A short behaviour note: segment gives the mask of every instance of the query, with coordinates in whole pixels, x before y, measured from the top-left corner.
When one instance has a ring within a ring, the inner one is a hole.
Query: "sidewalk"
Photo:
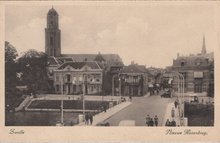
[[[102,112],[98,114],[93,117],[93,122],[92,126],[96,126],[97,124],[102,122],[106,120],[118,112],[132,104],[131,102],[124,102],[122,103],[117,105],[109,109],[105,112]],[[85,124],[86,123],[82,122],[77,125],[79,126],[85,126]]]
[[[171,121],[174,119],[176,123],[176,126],[180,126],[180,118],[178,108],[175,108],[174,103],[172,102],[168,104],[166,110],[163,122],[162,126],[166,126],[165,125],[168,118],[170,122]],[[175,112],[175,117],[173,118],[172,119],[171,112],[172,108],[174,108]]]

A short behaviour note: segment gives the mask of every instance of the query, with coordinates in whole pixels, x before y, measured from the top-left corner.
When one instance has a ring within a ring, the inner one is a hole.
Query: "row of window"
[[[203,64],[203,61],[201,60],[196,60],[195,63],[196,66],[199,66]],[[181,67],[186,66],[187,62],[184,60],[183,59],[180,63],[180,65]],[[209,63],[209,59],[205,59],[205,63],[208,64]]]
[[[91,76],[88,75],[86,79],[87,79],[88,82],[100,82],[101,80],[101,75],[97,75],[99,74],[95,75],[92,76],[90,75]],[[80,82],[82,82],[84,78],[82,77],[84,76],[72,76],[72,82],[82,81]],[[71,75],[68,75],[64,76],[64,81],[67,82],[71,82]],[[62,79],[60,75],[56,75],[55,78],[55,80],[56,82],[60,82]]]
[[[101,91],[101,86],[95,85],[91,85],[87,87],[87,90],[92,92],[95,91]],[[59,92],[60,92],[61,88],[60,89],[61,85],[57,84],[56,87],[56,91]],[[77,89],[76,85],[72,85],[72,88],[73,92],[77,91]],[[78,85],[78,90],[81,91],[82,91],[82,85]],[[63,86],[63,90],[65,93],[66,89],[66,87],[64,84]],[[71,88],[70,86],[69,88]]]

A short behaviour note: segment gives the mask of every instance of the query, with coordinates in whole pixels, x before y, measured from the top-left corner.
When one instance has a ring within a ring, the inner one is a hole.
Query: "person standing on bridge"
[[[175,116],[175,112],[174,108],[172,108],[171,113],[171,117],[174,118]]]
[[[154,122],[152,117],[151,119],[150,117],[149,126],[154,126]]]
[[[178,105],[178,103],[177,98],[174,103],[175,107],[176,109]]]
[[[147,126],[149,126],[150,116],[148,115],[147,114],[146,121]]]
[[[89,115],[90,125],[92,125],[93,121],[93,117],[92,113],[89,113]]]
[[[85,118],[85,125],[88,125],[89,123],[89,117],[88,113],[86,113]]]
[[[156,126],[158,126],[158,119],[157,115],[155,115],[154,120],[155,127]]]

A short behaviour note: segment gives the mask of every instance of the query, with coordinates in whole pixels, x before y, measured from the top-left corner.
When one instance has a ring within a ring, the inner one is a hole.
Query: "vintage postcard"
[[[0,3],[1,55],[1,108],[0,122],[1,120],[0,141],[12,142],[19,141],[143,141],[147,140],[162,141],[218,141],[220,129],[219,116],[219,85],[220,27],[220,2],[196,1],[192,2],[186,1],[87,1],[36,1],[30,2],[4,1]]]

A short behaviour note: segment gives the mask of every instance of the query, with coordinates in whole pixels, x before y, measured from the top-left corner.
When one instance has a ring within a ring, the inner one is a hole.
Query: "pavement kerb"
[[[131,102],[124,102],[122,103],[117,105],[109,109],[105,112],[102,112],[98,114],[93,117],[93,122],[92,126],[95,126],[100,123],[106,120],[118,112],[132,104]],[[81,122],[77,125],[79,126],[83,126],[86,124],[83,122]]]

